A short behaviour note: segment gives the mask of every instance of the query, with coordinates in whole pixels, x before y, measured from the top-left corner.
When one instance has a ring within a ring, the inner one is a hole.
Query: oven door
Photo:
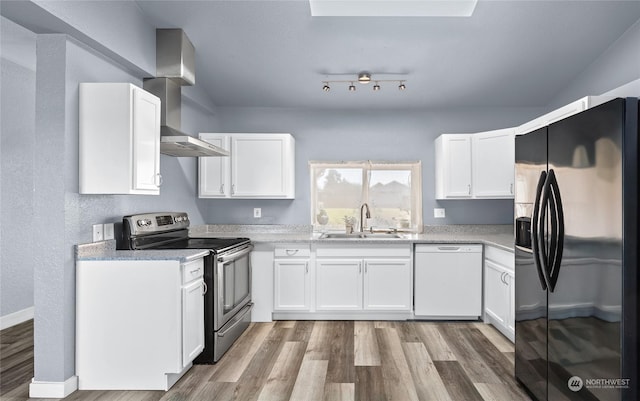
[[[217,291],[217,296],[214,315],[214,331],[217,331],[247,304],[251,301],[251,274],[250,253],[253,248],[250,244],[239,249],[233,249],[227,252],[222,253],[217,256],[217,263],[215,273],[215,284]]]

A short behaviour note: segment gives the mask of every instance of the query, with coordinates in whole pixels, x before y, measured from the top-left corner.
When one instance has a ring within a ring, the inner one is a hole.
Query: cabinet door
[[[507,285],[507,289],[509,296],[509,312],[507,315],[506,322],[507,330],[515,337],[515,277],[512,272],[508,272],[505,276],[505,280],[508,284]]]
[[[309,295],[309,261],[305,259],[303,260],[275,260],[274,265],[274,310],[310,310]]]
[[[471,140],[469,135],[453,135],[445,137],[443,161],[444,181],[445,198],[467,198],[471,197],[472,185],[471,178]]]
[[[514,198],[514,177],[515,155],[514,128],[475,134],[472,138],[473,180],[473,193],[475,197],[484,198]]]
[[[160,161],[160,138],[159,134],[160,128],[160,106],[156,97],[141,89],[133,87],[133,181],[132,185],[134,190],[157,190],[161,183],[160,169],[159,165]],[[103,168],[108,168],[108,166],[103,166]]]
[[[187,366],[193,359],[201,353],[204,348],[204,298],[203,287],[204,281],[198,280],[183,288],[182,302],[183,306],[182,336],[183,340],[182,349],[182,360],[183,368]]]
[[[384,260],[364,260],[364,309],[369,310],[411,310],[411,303],[412,297],[411,291],[412,287],[411,276],[411,267],[408,259],[388,259]]]
[[[339,259],[325,260],[317,259],[316,264],[316,310],[362,310],[362,260],[346,260]]]
[[[292,162],[293,156],[292,137],[287,134],[254,134],[250,135],[233,135],[231,139],[231,197],[278,198],[294,198],[291,189],[293,187],[292,176],[294,166]]]
[[[198,157],[199,185],[199,198],[222,198],[227,197],[230,191],[230,186],[228,182],[229,157]],[[229,137],[226,135],[222,135],[202,133],[198,137],[207,142],[226,150],[229,150]]]
[[[508,288],[504,281],[504,276],[507,271],[500,266],[488,260],[485,260],[485,290],[484,294],[485,312],[492,320],[506,328],[507,324],[506,320],[509,310],[509,295]]]

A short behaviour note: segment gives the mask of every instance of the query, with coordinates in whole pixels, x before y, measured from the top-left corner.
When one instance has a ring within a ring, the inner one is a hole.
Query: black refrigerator
[[[618,98],[529,133],[516,137],[515,198],[515,357],[515,376],[535,400],[640,400],[638,376],[638,188],[638,126],[639,104],[637,98]]]

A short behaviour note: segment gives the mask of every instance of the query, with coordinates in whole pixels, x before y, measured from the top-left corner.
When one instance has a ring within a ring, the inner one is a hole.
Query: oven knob
[[[181,216],[176,216],[175,218],[175,222],[178,223],[183,221],[183,217]]]
[[[143,227],[149,226],[151,223],[151,221],[147,219],[143,220],[138,220],[137,222],[138,226]]]

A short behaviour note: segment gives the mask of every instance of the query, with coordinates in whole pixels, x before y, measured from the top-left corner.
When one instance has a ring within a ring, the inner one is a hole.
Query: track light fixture
[[[330,92],[330,84],[337,83],[348,83],[348,91],[353,92],[357,90],[356,86],[354,84],[355,80],[325,80],[327,81],[322,81],[323,85],[322,89],[326,92]],[[406,80],[382,79],[376,79],[372,89],[375,91],[380,91],[381,88],[380,83],[388,82],[397,83],[399,91],[403,91],[407,88],[405,84]],[[372,80],[372,74],[368,72],[360,72],[357,76],[357,82],[361,84],[369,84]]]

